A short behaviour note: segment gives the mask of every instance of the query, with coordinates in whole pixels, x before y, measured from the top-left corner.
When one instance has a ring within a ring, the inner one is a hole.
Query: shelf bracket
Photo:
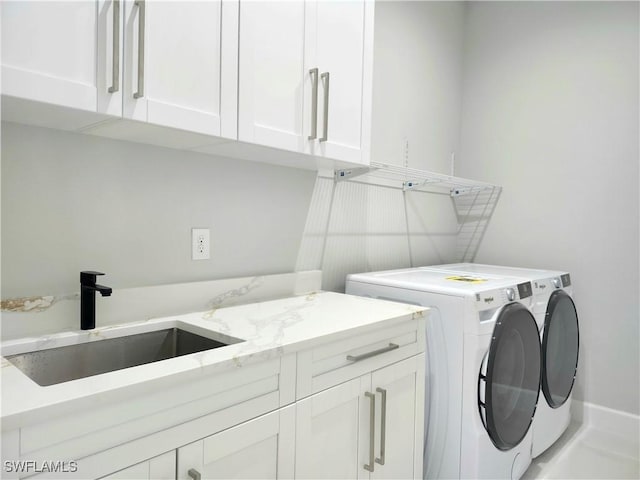
[[[472,187],[455,187],[457,188],[452,188],[450,191],[450,195],[451,197],[455,197],[468,194],[471,193],[476,193],[481,191],[485,189],[484,188]]]
[[[402,190],[404,191],[408,191],[420,187],[429,183],[430,182],[422,181],[424,182],[416,181],[404,181],[402,184]]]
[[[343,169],[335,170],[334,175],[334,180],[337,182],[342,181],[346,181],[351,179],[368,173],[376,168],[362,167],[364,168]]]

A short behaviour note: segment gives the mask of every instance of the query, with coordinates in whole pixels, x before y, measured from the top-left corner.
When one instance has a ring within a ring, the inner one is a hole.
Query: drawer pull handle
[[[385,465],[386,438],[386,414],[387,394],[387,390],[379,387],[375,391],[381,393],[381,428],[380,451],[380,457],[375,459],[376,463],[381,465]]]
[[[389,343],[388,347],[385,347],[369,352],[359,355],[347,355],[347,360],[353,362],[361,361],[362,360],[394,350],[399,348],[399,345],[393,343]]]
[[[201,480],[201,476],[200,472],[195,469],[191,468],[193,469],[189,469],[188,472],[187,471],[189,477],[194,480]]]
[[[375,394],[369,392],[365,392],[365,396],[369,398],[370,402],[370,427],[369,450],[369,463],[364,465],[364,469],[370,472],[374,472],[375,464],[375,455],[374,451],[375,435]]]

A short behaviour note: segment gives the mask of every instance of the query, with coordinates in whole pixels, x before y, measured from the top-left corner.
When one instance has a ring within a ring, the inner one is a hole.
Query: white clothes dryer
[[[531,282],[489,275],[461,275],[422,269],[405,269],[401,270],[348,275],[346,285],[346,293],[431,307],[427,325],[427,378],[426,384],[424,478],[520,478],[531,462],[531,423],[538,399],[541,363],[541,345],[536,322],[529,308],[532,298]]]
[[[454,272],[461,274],[481,275],[486,274],[504,275],[531,281],[533,290],[533,301],[530,308],[536,319],[541,337],[542,353],[541,396],[532,425],[533,436],[532,449],[532,458],[537,457],[557,441],[570,423],[571,394],[577,371],[579,352],[579,328],[577,312],[572,296],[571,278],[569,272],[466,263],[460,263],[426,267],[431,270]]]

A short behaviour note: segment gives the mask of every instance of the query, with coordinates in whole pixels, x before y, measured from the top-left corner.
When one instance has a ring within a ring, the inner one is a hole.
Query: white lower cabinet
[[[29,462],[34,466],[53,459],[73,459],[78,468],[73,472],[15,471],[6,473],[7,478],[34,478],[194,480],[213,479],[422,479],[422,458],[424,423],[425,344],[423,319],[400,323],[317,345],[312,348],[255,364],[220,372],[162,391],[153,391],[121,402],[85,410],[2,433],[3,460]]]
[[[422,478],[422,435],[424,387],[424,354],[420,354],[325,390],[296,403],[297,420],[296,427],[296,478],[382,478]]]
[[[380,408],[382,420],[376,424],[375,447],[376,462],[375,469],[371,474],[371,479],[397,479],[422,478],[424,417],[424,379],[425,355],[421,354],[372,373],[372,389],[376,394],[376,408]],[[384,431],[376,427],[382,423],[386,427]],[[383,452],[378,451],[378,445],[384,445]]]
[[[178,466],[177,478],[181,480],[218,479],[262,479],[293,478],[295,447],[294,427],[295,423],[295,413],[294,406],[289,406],[177,449]]]
[[[140,462],[100,478],[102,480],[147,480],[262,479],[293,479],[295,459],[295,428],[296,416],[295,405],[290,405],[201,439],[145,461]]]
[[[174,479],[183,480],[228,479],[416,479],[422,477],[422,463],[424,391],[424,354],[422,353],[383,367],[326,389],[282,408],[188,444],[168,453],[117,472],[105,478],[110,480],[123,479]]]
[[[297,420],[296,427],[296,478],[345,478],[353,479],[361,477],[360,455],[369,433],[369,426],[365,423],[368,409],[364,396],[369,387],[370,378],[360,377],[344,383],[300,401],[296,405]]]
[[[166,453],[124,469],[102,478],[104,480],[170,480],[175,479],[176,469],[176,451],[171,451]]]

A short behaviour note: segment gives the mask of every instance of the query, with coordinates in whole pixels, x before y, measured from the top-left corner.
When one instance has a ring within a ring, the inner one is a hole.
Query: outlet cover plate
[[[192,260],[206,260],[210,258],[210,230],[205,228],[192,228]]]

